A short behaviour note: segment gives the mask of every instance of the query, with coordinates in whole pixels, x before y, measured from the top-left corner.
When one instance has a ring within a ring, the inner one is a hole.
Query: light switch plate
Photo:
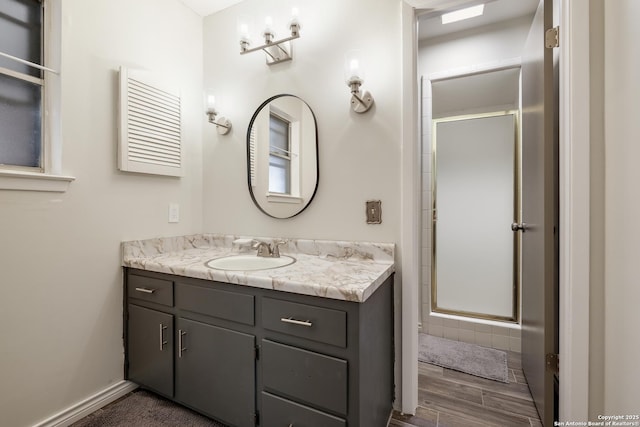
[[[179,204],[175,203],[171,203],[169,204],[168,217],[168,222],[171,223],[178,223],[179,221]]]
[[[366,202],[366,220],[367,224],[381,224],[382,221],[381,216],[381,200],[370,200]]]

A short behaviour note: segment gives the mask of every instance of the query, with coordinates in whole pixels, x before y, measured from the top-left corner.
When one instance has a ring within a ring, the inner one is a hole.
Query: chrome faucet
[[[257,257],[267,257],[280,258],[280,252],[279,247],[287,242],[285,241],[278,241],[271,244],[263,241],[257,241],[252,248],[257,249]]]
[[[282,245],[286,244],[286,241],[277,241],[272,244],[272,257],[276,257],[276,258],[280,257],[280,252],[279,247]]]
[[[260,257],[272,257],[273,255],[272,249],[269,243],[261,241],[257,241],[253,247],[255,249],[257,249],[257,256]]]

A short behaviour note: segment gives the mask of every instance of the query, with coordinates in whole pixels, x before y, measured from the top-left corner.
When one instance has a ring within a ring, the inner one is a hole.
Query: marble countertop
[[[268,238],[210,234],[200,234],[187,236],[130,241],[122,243],[122,265],[131,268],[228,283],[356,302],[364,302],[395,270],[395,245],[391,243],[380,243]],[[251,249],[251,238],[269,243],[282,240],[287,242],[280,247],[281,254],[296,257],[296,262],[290,265],[273,269],[249,271],[231,271],[209,268],[204,264],[209,260],[234,254],[256,253],[255,249]]]

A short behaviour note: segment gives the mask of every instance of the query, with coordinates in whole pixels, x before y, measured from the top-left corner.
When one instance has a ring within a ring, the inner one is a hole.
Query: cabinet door
[[[129,304],[128,309],[127,341],[128,355],[128,367],[127,378],[132,381],[169,397],[173,397],[173,315]]]
[[[255,337],[250,335],[178,317],[177,324],[178,347],[176,351],[176,399],[189,406],[233,426],[242,427],[254,427],[255,399]]]

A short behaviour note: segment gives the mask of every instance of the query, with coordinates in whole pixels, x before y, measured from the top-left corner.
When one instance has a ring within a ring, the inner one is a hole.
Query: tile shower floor
[[[418,407],[415,416],[408,416],[395,412],[388,426],[397,427],[473,427],[486,426],[509,427],[541,427],[522,368],[520,354],[515,352],[507,352],[508,356],[509,383],[507,384],[481,378],[425,363],[419,361],[419,382]]]

